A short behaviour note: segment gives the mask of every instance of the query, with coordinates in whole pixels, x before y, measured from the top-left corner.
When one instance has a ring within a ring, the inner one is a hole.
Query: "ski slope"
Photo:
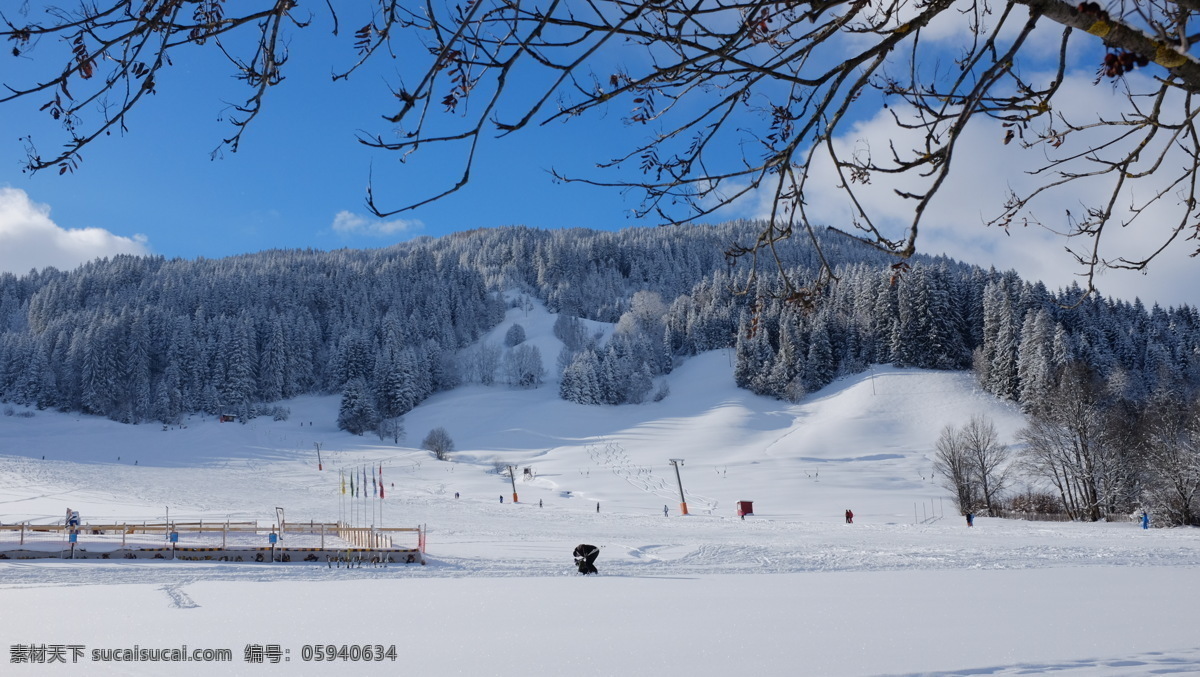
[[[290,400],[288,421],[255,420],[243,425],[194,415],[181,426],[123,425],[91,417],[42,411],[30,417],[0,416],[0,522],[55,523],[69,506],[90,522],[191,519],[272,521],[279,506],[291,522],[346,520],[361,525],[428,526],[428,565],[349,569],[303,564],[0,561],[0,674],[58,675],[355,674],[502,675],[1135,675],[1200,673],[1200,637],[1194,631],[1200,537],[1196,529],[1139,529],[1133,523],[1065,524],[980,519],[968,530],[932,472],[931,450],[941,428],[986,413],[1007,442],[1025,424],[1019,411],[977,390],[968,374],[882,368],[841,380],[792,406],[734,388],[729,353],[721,351],[690,358],[667,377],[671,394],[660,402],[634,406],[581,406],[559,400],[554,381],[532,391],[470,385],[432,397],[406,416],[407,441],[399,445],[336,430],[337,396]],[[183,646],[231,650],[230,663],[92,660],[92,650]],[[498,343],[515,321],[551,365],[560,347],[551,330],[554,317],[540,307],[514,311],[489,337]],[[381,466],[388,491],[385,500],[350,500],[341,493],[340,473]],[[304,660],[314,644],[396,646],[396,660]],[[75,663],[12,663],[13,645],[85,647]],[[569,553],[579,542],[601,546],[598,578],[575,574]],[[434,427],[445,426],[456,444],[447,462],[414,447]],[[668,459],[678,459],[690,516],[679,515],[679,485]],[[278,662],[251,662],[263,646],[279,648]],[[753,501],[755,514],[740,521],[734,511],[737,500]],[[516,504],[509,478],[496,470],[517,467]]]

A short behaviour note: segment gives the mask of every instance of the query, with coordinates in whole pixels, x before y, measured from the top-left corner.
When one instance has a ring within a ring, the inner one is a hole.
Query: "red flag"
[[[382,478],[382,466],[380,463],[379,470],[379,495],[380,499],[385,498],[384,484]]]

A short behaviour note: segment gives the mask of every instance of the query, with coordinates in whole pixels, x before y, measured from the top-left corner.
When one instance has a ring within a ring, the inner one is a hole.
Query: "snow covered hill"
[[[70,506],[92,522],[198,518],[270,521],[281,506],[291,521],[342,519],[387,526],[429,525],[428,566],[346,569],[301,564],[0,562],[0,642],[9,652],[3,674],[213,674],[212,664],[92,661],[91,649],[142,646],[229,647],[235,660],[221,674],[328,674],[301,654],[313,643],[397,645],[402,658],[368,663],[343,659],[338,667],[377,674],[606,675],[1129,674],[1200,672],[1200,645],[1190,621],[1199,601],[1200,533],[1193,529],[1141,530],[1130,524],[1048,524],[984,519],[968,530],[932,471],[931,452],[941,428],[985,413],[1008,443],[1023,423],[1021,412],[977,390],[969,374],[881,368],[840,380],[793,406],[734,388],[730,355],[722,350],[690,358],[667,377],[670,396],[644,405],[584,406],[559,400],[555,382],[530,390],[472,385],[434,395],[404,417],[408,440],[400,445],[336,430],[337,396],[289,400],[290,419],[228,423],[193,415],[183,426],[121,425],[108,420],[46,411],[0,417],[0,522],[53,523]],[[537,307],[513,311],[487,338],[498,342],[515,321],[551,364],[561,345],[551,331],[553,316]],[[385,500],[347,500],[340,490],[342,473],[381,466],[389,490]],[[64,664],[12,663],[13,644],[85,645],[89,654]],[[599,579],[572,577],[570,550],[581,541],[601,546]],[[430,429],[448,430],[456,447],[445,462],[416,447]],[[244,647],[267,644],[288,649],[290,661],[253,663]],[[684,459],[680,473],[691,515],[679,515],[678,483],[669,459]],[[505,466],[516,466],[519,503],[513,503]],[[738,520],[735,502],[753,500],[754,516]]]
[[[336,429],[337,397],[305,397],[285,402],[292,414],[286,422],[260,417],[244,425],[193,415],[181,426],[123,425],[99,418],[50,412],[0,417],[0,448],[6,456],[3,471],[31,488],[7,495],[6,520],[58,520],[66,500],[90,518],[151,519],[162,515],[167,505],[180,517],[268,518],[282,501],[294,520],[329,520],[339,516],[339,470],[382,465],[389,482],[398,482],[394,500],[459,493],[467,501],[494,501],[511,490],[495,468],[510,465],[533,472],[518,488],[526,503],[541,500],[563,510],[594,510],[596,501],[616,513],[660,515],[663,503],[677,511],[678,485],[668,459],[683,458],[682,477],[692,511],[713,518],[733,518],[736,500],[753,500],[757,516],[838,522],[845,507],[853,508],[863,522],[912,522],[913,504],[940,499],[946,494],[932,474],[931,451],[940,429],[980,413],[990,416],[1006,439],[1024,424],[1020,411],[978,390],[967,373],[878,368],[839,381],[793,406],[734,387],[728,350],[692,357],[665,378],[671,393],[665,400],[639,405],[585,406],[559,400],[554,379],[535,389],[472,385],[435,395],[405,417],[406,441],[399,446],[370,435],[354,436]],[[553,316],[539,306],[530,311],[515,310],[485,339],[496,341],[518,320],[544,356],[556,355],[562,344],[552,334]],[[444,463],[416,446],[434,427],[445,427],[456,447]],[[437,526],[436,507],[418,517]],[[326,473],[316,473],[318,444]]]

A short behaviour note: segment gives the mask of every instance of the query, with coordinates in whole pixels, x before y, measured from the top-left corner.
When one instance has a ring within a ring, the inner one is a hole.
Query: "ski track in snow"
[[[609,441],[602,447],[595,445],[587,446],[587,453],[595,464],[610,469],[614,475],[621,478],[631,485],[643,491],[667,500],[675,500],[679,496],[674,487],[665,479],[655,475],[651,467],[634,465],[625,451],[619,444]],[[690,503],[699,506],[698,510],[711,514],[717,509],[720,501],[685,490],[684,495]]]
[[[1159,675],[1194,675],[1200,673],[1200,647],[1187,651],[1174,651],[1169,654],[1161,652],[1148,652],[1126,657],[1117,657],[1034,663],[1023,663],[980,667],[958,670],[912,673],[889,673],[877,677],[962,677],[975,676],[1008,677],[1027,675],[1049,675],[1057,677],[1085,677],[1098,674],[1118,674],[1124,677],[1149,677]]]
[[[1200,532],[1179,531],[1190,538],[1144,540],[1134,537],[1141,531],[1126,525],[1110,525],[1105,538],[1077,533],[1087,527],[1067,524],[1053,529],[1039,529],[1033,538],[1021,535],[1023,524],[981,519],[973,536],[989,528],[1007,532],[1011,538],[986,540],[973,548],[963,529],[934,526],[817,525],[759,520],[612,516],[583,520],[574,515],[546,515],[543,510],[538,520],[504,519],[476,530],[448,532],[430,528],[428,565],[392,565],[385,567],[330,568],[324,564],[284,564],[135,562],[92,560],[73,563],[30,561],[0,563],[3,579],[0,588],[17,585],[78,585],[151,582],[177,588],[199,577],[211,580],[330,580],[389,577],[531,577],[559,575],[572,564],[569,553],[585,520],[591,533],[588,540],[602,547],[598,565],[605,576],[679,576],[716,574],[981,569],[1025,569],[1068,566],[1200,566]],[[629,534],[655,535],[656,540],[641,544],[629,541]]]
[[[164,584],[160,589],[164,591],[171,600],[171,604],[172,608],[185,609],[197,608],[198,606],[187,593],[181,589],[187,583],[181,582],[172,583]]]

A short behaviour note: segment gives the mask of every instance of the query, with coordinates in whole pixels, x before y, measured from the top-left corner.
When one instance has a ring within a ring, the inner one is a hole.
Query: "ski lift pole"
[[[513,492],[512,497],[512,502],[517,504],[518,500],[518,496],[517,491],[515,487],[515,467],[510,465],[509,464],[508,468],[510,476],[510,481],[512,485]]]
[[[679,466],[683,464],[683,459],[669,459],[670,462],[674,467],[677,478],[677,482],[679,487],[680,499],[680,507],[682,515],[689,515],[680,475]]]

